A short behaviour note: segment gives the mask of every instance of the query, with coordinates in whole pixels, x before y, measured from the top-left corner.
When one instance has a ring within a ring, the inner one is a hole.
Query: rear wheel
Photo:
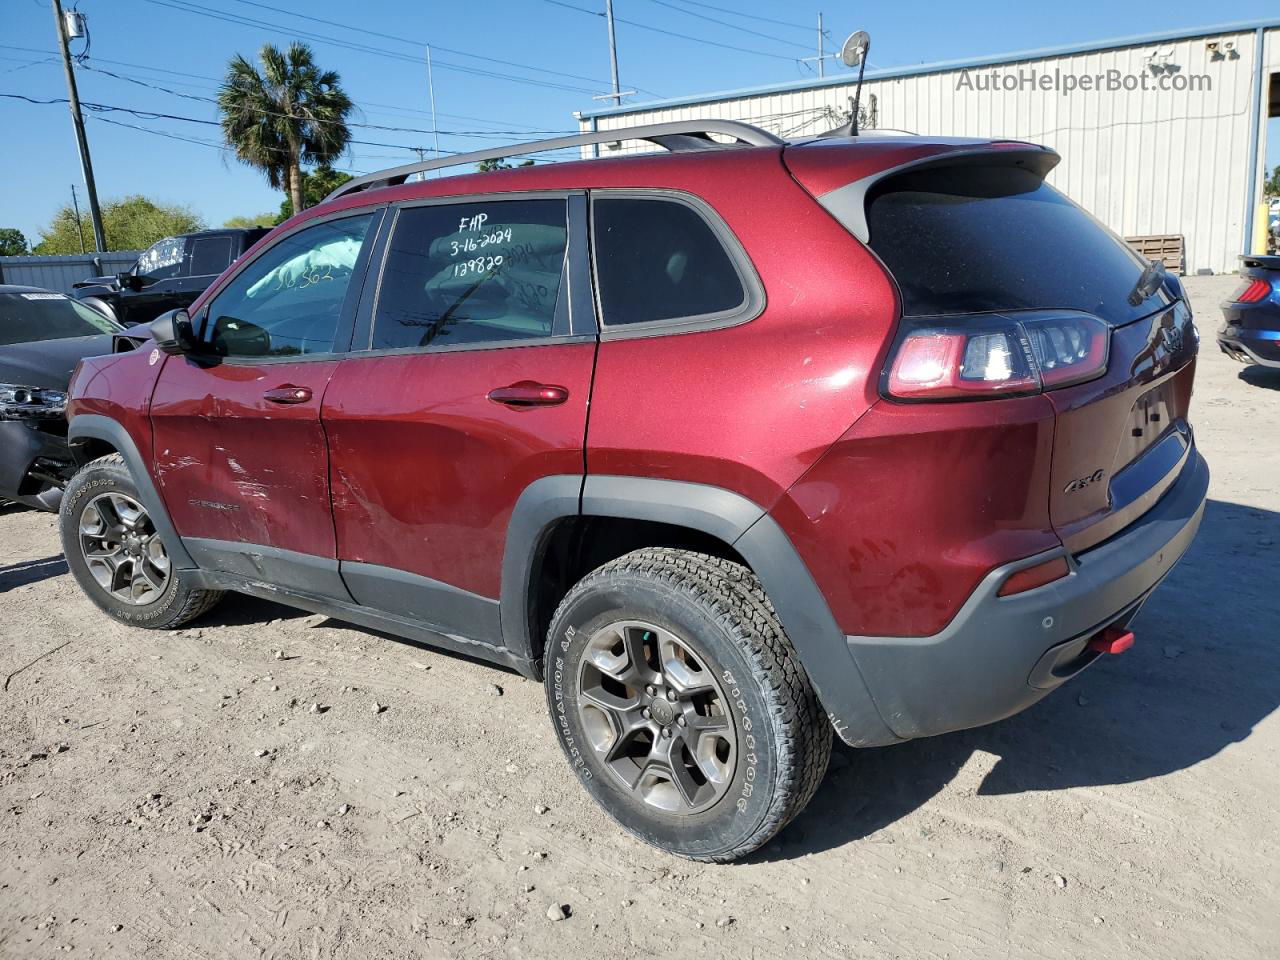
[[[560,604],[549,631],[545,665],[548,703],[562,748],[590,794],[624,827],[648,843],[697,860],[728,861],[743,856],[768,841],[808,804],[826,769],[832,734],[802,667],[756,577],[740,564],[688,551],[654,548],[634,552],[599,568],[574,587]]]
[[[174,568],[167,549],[142,501],[122,457],[117,454],[94,460],[75,475],[66,488],[60,511],[60,532],[67,565],[91,600],[115,619],[128,624],[153,629],[175,628],[207,611],[223,596],[222,592],[194,587],[190,573]]]

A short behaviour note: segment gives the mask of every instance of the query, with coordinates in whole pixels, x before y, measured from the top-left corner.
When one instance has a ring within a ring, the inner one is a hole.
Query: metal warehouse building
[[[999,56],[866,71],[860,110],[864,128],[948,136],[1024,139],[1051,146],[1064,157],[1049,180],[1118,233],[1150,251],[1164,244],[1180,250],[1185,273],[1233,272],[1240,252],[1258,252],[1268,117],[1280,117],[1280,23],[1279,19],[1123,38],[1094,45],[1040,49]],[[644,123],[711,118],[749,121],[785,137],[802,138],[833,128],[848,119],[856,72],[841,70],[841,75],[587,111],[577,115],[583,130],[604,130]],[[608,146],[625,151],[653,148],[634,142]],[[607,147],[587,149],[607,155]]]

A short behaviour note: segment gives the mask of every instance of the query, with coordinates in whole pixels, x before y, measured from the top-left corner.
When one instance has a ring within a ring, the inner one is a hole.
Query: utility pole
[[[60,49],[64,66],[68,88],[70,110],[74,126],[86,189],[97,252],[106,252],[106,244],[90,156],[69,48],[69,44],[60,0],[51,0]]]
[[[426,50],[427,56],[428,80],[434,142],[435,159],[440,159],[440,148],[439,144],[435,94],[434,89],[432,55],[431,47],[428,43]],[[423,179],[427,178],[424,173]]]
[[[820,11],[817,16],[818,34],[818,46],[817,55],[818,73],[820,78],[825,76],[824,32],[823,25],[823,15]]]
[[[87,252],[85,246],[82,222],[77,197],[75,184],[73,183],[71,187],[74,215],[77,228],[77,234],[81,249],[82,254]]]
[[[606,15],[608,31],[608,37],[611,67],[612,95],[616,106],[620,106],[622,101],[622,95],[620,90],[615,36],[615,27],[612,0],[606,0]]]

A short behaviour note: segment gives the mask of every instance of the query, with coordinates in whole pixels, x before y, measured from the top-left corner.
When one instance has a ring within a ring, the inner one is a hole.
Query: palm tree
[[[268,43],[259,54],[263,72],[239,54],[231,60],[217,98],[224,137],[240,161],[263,171],[273,189],[285,188],[295,213],[304,209],[302,164],[330,164],[346,150],[352,136],[346,121],[354,106],[339,86],[339,75],[333,71],[321,71],[315,64],[311,48],[295,41],[285,52]]]

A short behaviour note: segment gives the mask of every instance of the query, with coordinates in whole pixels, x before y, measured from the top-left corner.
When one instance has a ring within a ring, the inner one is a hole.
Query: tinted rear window
[[[1150,312],[1151,306],[1132,307],[1126,300],[1144,266],[1137,256],[1093,218],[1031,172],[1005,167],[963,167],[915,172],[894,177],[871,192],[867,210],[871,246],[897,281],[903,296],[905,314],[921,316],[1038,308],[1080,309],[1119,324]]]
[[[748,298],[739,272],[715,232],[694,209],[683,203],[662,199],[599,198],[593,202],[594,238],[600,299],[605,325],[621,325],[709,317],[736,311]]]

